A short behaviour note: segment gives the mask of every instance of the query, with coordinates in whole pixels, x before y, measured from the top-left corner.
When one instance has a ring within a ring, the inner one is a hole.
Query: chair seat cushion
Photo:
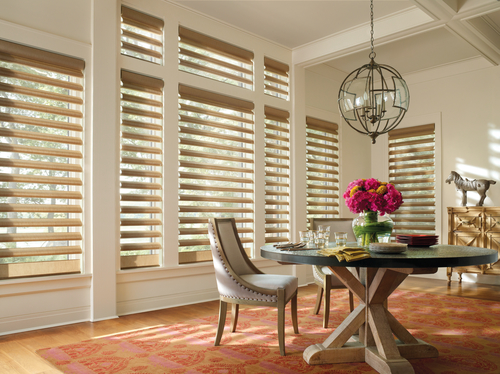
[[[275,290],[275,289],[282,288],[285,290],[285,299],[288,300],[294,293],[298,287],[298,278],[294,276],[285,275],[265,274],[247,274],[245,275],[241,275],[241,278],[247,282],[252,284],[258,287],[263,288]]]
[[[326,266],[322,267],[321,266],[321,271],[325,274],[333,275],[331,277],[331,287],[345,287],[343,284],[330,269]]]

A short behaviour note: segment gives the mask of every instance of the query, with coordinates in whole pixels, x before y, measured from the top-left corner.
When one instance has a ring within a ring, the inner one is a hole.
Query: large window
[[[163,20],[159,19],[130,8],[122,6],[121,39],[121,53],[125,55],[133,57],[158,64],[162,64],[163,60]]]
[[[0,240],[0,279],[74,273],[81,273],[82,239],[81,228],[82,224],[83,116],[83,79],[84,61],[0,40]]]
[[[120,233],[121,269],[155,266],[160,265],[160,256],[162,245],[162,223],[161,219],[162,207],[162,141],[163,119],[162,111],[163,105],[162,93],[163,85],[162,80],[122,70],[121,77],[122,84],[121,93],[121,146],[120,195],[121,229]]]
[[[307,170],[307,218],[331,218],[338,215],[339,195],[338,176],[339,172],[338,165],[338,125],[330,122],[311,117],[306,118]]]
[[[219,81],[253,90],[253,52],[248,51],[239,47],[183,27],[179,25],[179,69],[184,71]]]
[[[207,232],[208,217],[235,217],[243,245],[250,251],[253,245],[253,205],[254,181],[253,176],[254,134],[253,103],[187,86],[179,85],[179,247],[181,263],[212,260]]]
[[[395,222],[393,235],[402,234],[424,234],[433,235],[435,230],[435,124],[397,129],[389,132],[389,181],[403,194],[404,204],[390,216]]]
[[[290,154],[289,149],[289,113],[285,111],[266,106],[265,109],[265,190],[266,236],[265,243],[285,242],[289,241],[289,209],[290,193],[289,158]]]

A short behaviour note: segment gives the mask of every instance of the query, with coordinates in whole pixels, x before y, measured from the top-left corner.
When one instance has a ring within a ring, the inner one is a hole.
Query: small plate
[[[407,244],[397,243],[370,243],[369,248],[370,251],[376,253],[384,253],[388,254],[399,253],[405,252],[407,248]]]

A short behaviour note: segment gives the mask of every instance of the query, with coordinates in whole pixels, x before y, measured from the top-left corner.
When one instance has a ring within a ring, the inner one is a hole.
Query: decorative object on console
[[[456,190],[462,192],[462,206],[467,206],[467,191],[476,191],[480,195],[480,199],[477,206],[483,206],[484,201],[486,197],[486,193],[488,190],[491,184],[496,184],[496,181],[492,180],[481,179],[477,180],[478,179],[471,180],[462,178],[457,172],[452,171],[445,181],[446,183],[451,184],[451,182],[455,182]]]
[[[500,252],[500,207],[448,207],[448,244],[458,245],[462,245],[495,249]],[[469,273],[487,275],[500,275],[500,262],[490,264],[452,268],[447,268],[448,284],[452,283],[451,282],[452,273],[457,271],[460,283],[462,280],[462,274]]]
[[[349,126],[359,133],[366,134],[372,138],[372,145],[376,142],[377,137],[394,129],[401,121],[408,110],[410,97],[407,84],[397,70],[388,65],[380,65],[375,62],[374,41],[373,0],[370,5],[371,29],[371,53],[369,54],[370,62],[351,72],[345,79],[340,87],[338,101],[340,113]]]
[[[402,195],[392,184],[385,182],[381,182],[373,178],[368,179],[359,179],[354,181],[349,184],[343,196],[346,204],[352,213],[358,213],[361,215],[354,219],[352,225],[354,233],[359,245],[367,248],[371,242],[389,242],[394,223],[387,214],[391,213],[398,209],[403,202]]]

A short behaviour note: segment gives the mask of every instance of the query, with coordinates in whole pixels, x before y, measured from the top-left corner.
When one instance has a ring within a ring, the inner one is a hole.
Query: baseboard
[[[208,301],[219,300],[219,292],[215,289],[207,289],[205,290],[200,290],[193,292],[167,295],[133,300],[129,300],[117,303],[117,313],[119,316],[145,312],[169,308],[186,305],[195,304]]]
[[[90,311],[89,307],[83,307],[79,308],[73,308],[42,313],[25,314],[17,316],[9,317],[0,319],[0,336],[17,333],[42,329],[89,321],[90,317]]]

